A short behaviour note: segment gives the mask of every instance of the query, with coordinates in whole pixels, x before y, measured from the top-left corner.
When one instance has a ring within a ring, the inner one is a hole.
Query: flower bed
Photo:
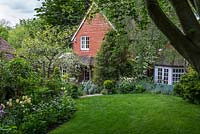
[[[75,105],[74,100],[69,97],[65,95],[57,97],[56,97],[51,100],[48,102],[44,102],[42,101],[36,105],[31,103],[31,98],[27,96],[24,96],[20,98],[16,99],[9,99],[9,100],[6,104],[6,105],[1,104],[0,111],[1,111],[0,118],[1,118],[0,123],[0,133],[3,134],[13,134],[17,133],[32,134],[37,134],[35,133],[43,134],[47,133],[47,130],[49,126],[55,123],[62,122],[70,119],[75,111]]]

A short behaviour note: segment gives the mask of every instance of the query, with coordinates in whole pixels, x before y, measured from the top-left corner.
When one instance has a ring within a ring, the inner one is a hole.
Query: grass
[[[81,99],[77,100],[78,110],[73,118],[67,123],[62,125],[53,131],[50,132],[50,134],[200,134],[200,106],[191,104],[185,101],[180,98],[172,96],[159,95],[143,94],[134,94],[132,95],[123,95],[101,96]]]

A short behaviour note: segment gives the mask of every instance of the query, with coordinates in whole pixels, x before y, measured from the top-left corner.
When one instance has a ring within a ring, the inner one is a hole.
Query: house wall
[[[92,19],[88,19],[84,22],[82,26],[78,32],[74,40],[73,45],[73,50],[77,55],[82,56],[86,56],[95,57],[97,52],[99,49],[105,35],[111,28],[110,24],[105,20],[104,16],[99,13],[97,13]],[[89,41],[89,50],[81,50],[80,43],[81,45],[80,40],[81,36],[88,36],[90,38]]]

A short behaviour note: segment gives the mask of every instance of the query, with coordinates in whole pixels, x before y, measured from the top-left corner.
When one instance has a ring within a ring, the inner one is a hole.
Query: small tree
[[[21,57],[23,57],[29,61],[37,71],[41,72],[42,76],[48,78],[51,76],[52,72],[58,61],[60,56],[65,52],[65,47],[66,49],[69,45],[69,35],[71,35],[72,30],[66,31],[60,31],[58,27],[56,27],[46,26],[45,29],[41,29],[35,33],[34,32],[34,37],[29,37],[24,40],[21,49],[18,49],[18,55]]]
[[[109,79],[110,80],[116,81],[117,80],[122,76],[124,76],[131,75],[132,71],[132,66],[131,61],[129,57],[128,47],[129,41],[126,34],[120,34],[115,31],[111,31],[106,35],[105,39],[102,44],[101,47],[100,51],[99,51],[95,60],[94,79],[94,81],[98,84],[102,84],[103,82],[104,81]]]
[[[47,81],[47,87],[50,88],[48,89],[52,91],[52,93],[57,94],[58,94],[61,89],[62,85],[62,82],[60,70],[58,67],[55,67],[52,75]]]

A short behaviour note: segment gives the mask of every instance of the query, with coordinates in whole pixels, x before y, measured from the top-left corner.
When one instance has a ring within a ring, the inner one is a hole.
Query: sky
[[[0,0],[0,20],[3,19],[4,19],[10,22],[10,26],[14,26],[18,23],[20,19],[26,19],[35,17],[36,12],[33,10],[37,7],[40,7],[42,3],[37,0]]]

